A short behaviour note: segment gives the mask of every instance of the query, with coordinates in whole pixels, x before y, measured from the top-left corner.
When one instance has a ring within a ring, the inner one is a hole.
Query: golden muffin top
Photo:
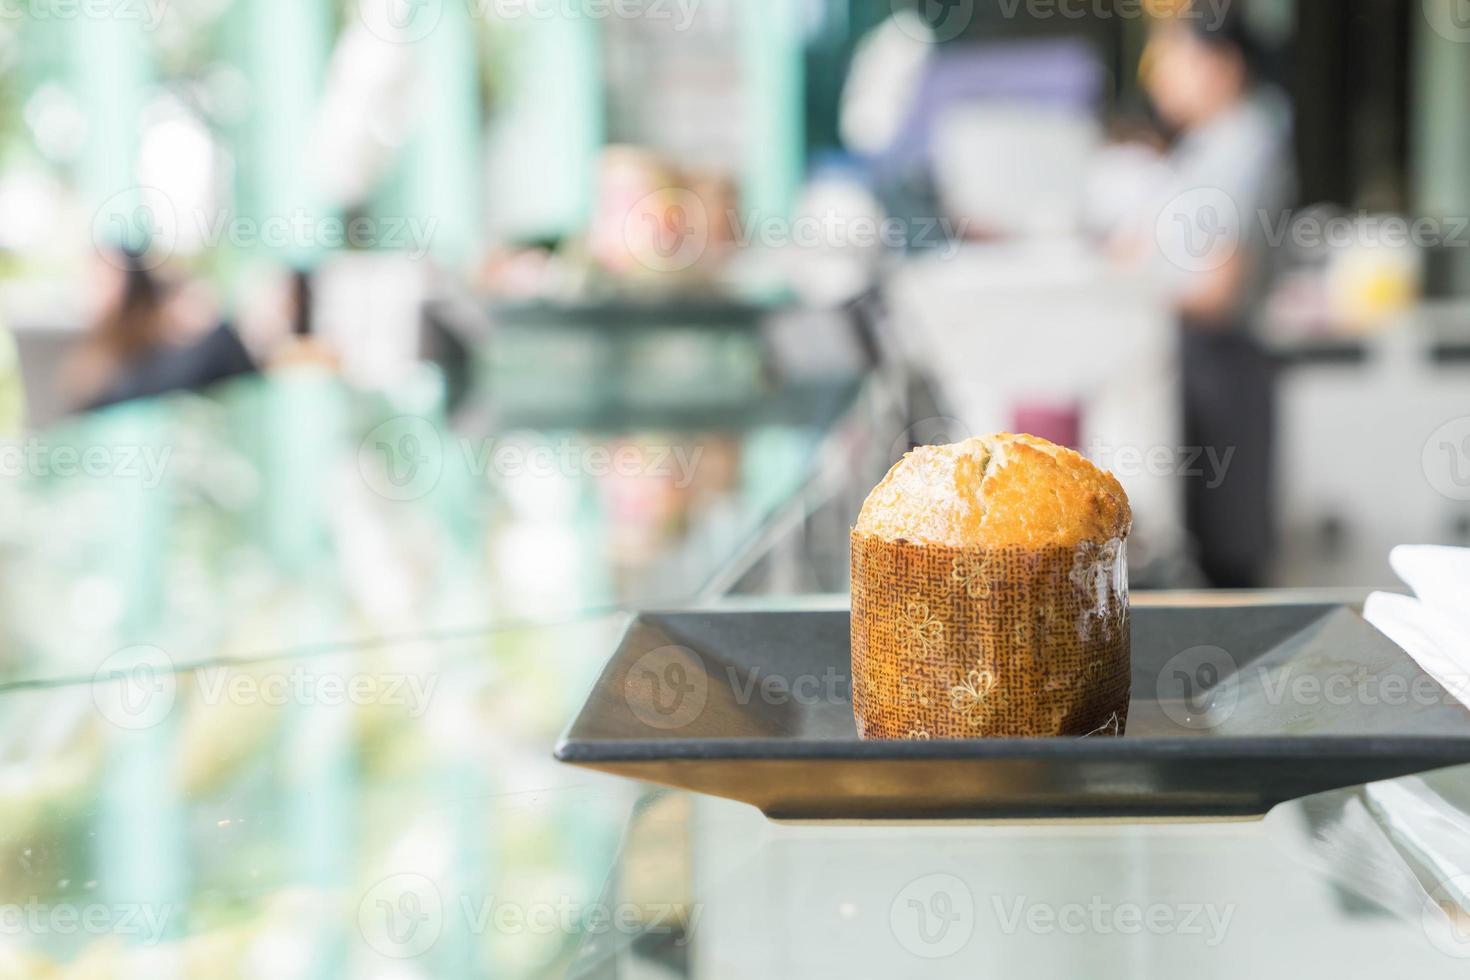
[[[1102,542],[1127,536],[1133,519],[1126,495],[1118,480],[1076,452],[1033,436],[1002,433],[971,438],[951,445],[919,447],[904,455],[867,497],[853,532],[886,539],[954,547],[1071,545],[1086,541]]]

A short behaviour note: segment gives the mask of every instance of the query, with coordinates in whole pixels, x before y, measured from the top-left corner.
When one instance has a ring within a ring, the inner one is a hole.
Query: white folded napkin
[[[1424,671],[1470,708],[1470,549],[1442,546],[1406,545],[1393,548],[1389,561],[1396,574],[1414,591],[1415,597],[1379,592],[1370,595],[1364,607],[1364,619],[1406,651]]]

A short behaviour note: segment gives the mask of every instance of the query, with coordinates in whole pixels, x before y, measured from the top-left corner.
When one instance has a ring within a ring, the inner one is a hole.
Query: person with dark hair
[[[1217,587],[1254,587],[1263,584],[1274,539],[1271,458],[1275,421],[1272,359],[1255,337],[1253,321],[1265,295],[1271,271],[1267,231],[1276,226],[1294,194],[1289,117],[1283,103],[1261,79],[1261,54],[1235,5],[1223,11],[1189,10],[1157,26],[1145,55],[1144,84],[1161,121],[1176,134],[1167,162],[1171,176],[1150,227],[1181,324],[1183,436],[1189,451],[1207,451],[1228,462],[1222,481],[1186,474],[1185,514],[1203,572]]]
[[[102,284],[99,311],[86,338],[63,366],[64,378],[77,407],[89,410],[137,398],[178,390],[197,390],[230,377],[255,371],[255,365],[233,330],[221,321],[202,331],[177,313],[174,302],[178,289],[151,271],[143,254],[124,250],[103,255],[96,267]]]

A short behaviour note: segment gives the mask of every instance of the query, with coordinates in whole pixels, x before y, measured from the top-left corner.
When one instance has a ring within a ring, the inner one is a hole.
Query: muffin
[[[1132,524],[1127,497],[1117,480],[1075,452],[1030,435],[996,434],[949,445],[920,447],[905,455],[870,494],[851,533],[852,587],[851,640],[854,712],[859,736],[876,739],[1120,735],[1127,721],[1130,682],[1126,539]]]

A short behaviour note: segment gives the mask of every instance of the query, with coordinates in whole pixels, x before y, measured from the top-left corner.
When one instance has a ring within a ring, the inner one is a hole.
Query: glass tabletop
[[[27,683],[0,695],[7,750],[0,776],[4,860],[0,867],[0,976],[676,977],[1029,976],[1461,976],[1470,952],[1470,931],[1457,932],[1470,786],[1465,769],[1332,793],[1280,806],[1261,820],[1175,823],[777,823],[738,803],[670,791],[556,764],[550,751],[627,619],[622,613],[566,623],[509,627],[468,637],[407,641],[177,670],[141,662],[82,683]]]

